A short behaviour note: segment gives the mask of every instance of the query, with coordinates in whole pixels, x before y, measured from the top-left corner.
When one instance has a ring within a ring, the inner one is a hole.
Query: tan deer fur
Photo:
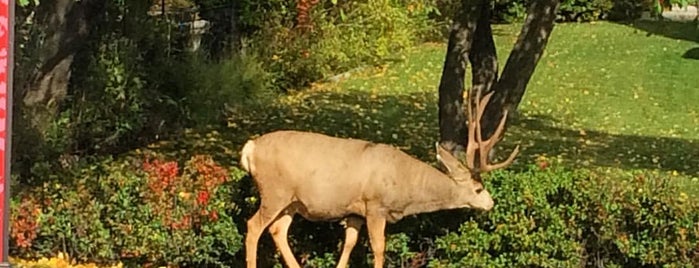
[[[248,221],[245,243],[247,267],[256,267],[258,239],[267,227],[287,266],[293,268],[300,267],[287,241],[288,230],[294,215],[298,214],[309,220],[316,221],[344,220],[346,232],[344,246],[337,267],[346,267],[361,226],[366,222],[374,259],[374,267],[383,267],[385,243],[384,230],[387,223],[393,223],[408,215],[449,209],[468,208],[488,211],[493,208],[494,202],[489,192],[484,189],[475,162],[463,165],[445,149],[437,144],[437,157],[447,169],[445,173],[391,146],[354,139],[343,139],[316,133],[285,130],[268,133],[246,143],[241,152],[241,165],[253,177],[260,195],[260,208]],[[469,143],[470,153],[475,151],[485,143],[479,139]],[[516,153],[516,149],[505,164],[511,163]],[[477,127],[479,123],[470,123],[469,128]],[[466,159],[476,160],[475,155],[469,155]],[[481,163],[480,167],[487,168],[487,163]],[[478,117],[471,117],[471,122]]]

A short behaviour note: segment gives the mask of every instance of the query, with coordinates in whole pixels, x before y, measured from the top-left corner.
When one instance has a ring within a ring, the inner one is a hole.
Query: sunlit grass
[[[629,176],[641,172],[656,172],[675,178],[691,192],[699,193],[699,60],[682,57],[686,52],[699,46],[696,28],[679,24],[671,25],[594,23],[557,25],[546,51],[538,66],[520,106],[519,116],[513,119],[503,144],[503,151],[519,143],[524,147],[515,166],[530,165],[543,158],[574,167],[609,172],[610,176]],[[437,92],[446,45],[430,43],[422,45],[404,53],[401,61],[357,72],[338,82],[319,83],[312,88],[284,97],[274,104],[231,117],[228,130],[221,131],[233,149],[225,149],[231,155],[248,137],[278,129],[299,129],[393,144],[426,161],[434,161],[433,144],[438,139]],[[505,62],[519,29],[517,25],[496,25],[495,30],[501,65]]]
[[[544,154],[562,157],[566,162],[593,167],[600,166],[627,169],[655,169],[696,178],[699,168],[699,60],[683,58],[685,52],[699,46],[691,37],[693,29],[699,41],[699,32],[694,28],[679,24],[656,26],[671,37],[648,33],[643,29],[652,26],[646,23],[637,27],[608,23],[568,24],[557,25],[548,47],[532,79],[520,108],[521,116],[512,131],[510,143],[525,143],[524,155],[532,156]],[[406,95],[420,93],[427,97],[426,104],[429,108],[424,121],[436,120],[436,90],[439,80],[445,48],[443,44],[427,44],[406,55],[406,61],[372,73],[350,79],[337,85],[340,91],[369,92],[373,94]],[[495,27],[501,65],[505,60],[518,29],[512,25]]]

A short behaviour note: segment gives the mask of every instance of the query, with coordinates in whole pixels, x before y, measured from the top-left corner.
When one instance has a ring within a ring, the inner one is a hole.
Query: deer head
[[[484,187],[481,174],[497,169],[500,169],[511,165],[519,151],[519,146],[516,146],[507,159],[502,162],[494,164],[488,162],[488,157],[494,146],[502,137],[507,117],[507,109],[504,114],[492,136],[488,140],[483,140],[481,128],[481,119],[486,106],[494,92],[490,92],[481,99],[479,90],[475,95],[476,99],[475,101],[469,99],[466,110],[468,135],[467,145],[465,149],[465,163],[462,164],[458,159],[440,145],[436,144],[438,160],[447,168],[447,174],[458,184],[462,186],[461,194],[458,196],[465,202],[464,206],[487,211],[491,209],[494,203],[490,194]]]

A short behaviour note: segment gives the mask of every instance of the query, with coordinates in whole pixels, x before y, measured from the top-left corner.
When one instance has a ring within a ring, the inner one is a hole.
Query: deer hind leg
[[[381,217],[371,216],[367,216],[367,227],[370,240],[371,246],[374,256],[374,268],[382,268],[384,264],[385,239],[384,232],[386,224],[386,219]]]
[[[259,239],[262,233],[277,217],[277,215],[285,208],[275,209],[271,209],[265,206],[264,201],[260,208],[247,222],[247,231],[245,239],[246,258],[247,268],[256,268],[257,264],[257,250]]]
[[[275,221],[273,221],[269,228],[269,231],[272,236],[277,247],[281,253],[285,263],[290,268],[300,268],[300,266],[295,258],[287,240],[288,235],[288,231],[293,219],[294,213],[287,208]]]
[[[345,240],[342,253],[340,259],[338,263],[337,268],[344,268],[348,265],[350,255],[358,239],[359,232],[364,222],[363,218],[352,216],[350,216],[345,219]]]

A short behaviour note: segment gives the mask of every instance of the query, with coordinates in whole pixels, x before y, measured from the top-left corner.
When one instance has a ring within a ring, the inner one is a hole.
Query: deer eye
[[[476,194],[480,194],[484,189],[485,188],[479,188],[475,190]]]

